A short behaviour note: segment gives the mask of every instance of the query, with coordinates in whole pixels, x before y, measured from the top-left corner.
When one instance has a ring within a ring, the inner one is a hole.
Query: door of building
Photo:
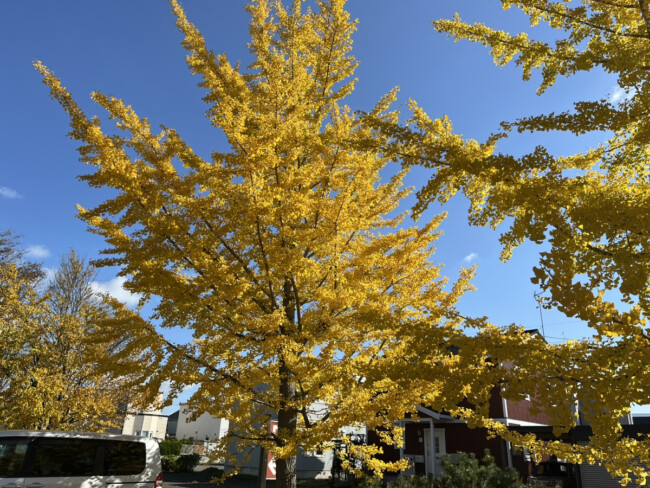
[[[441,474],[442,468],[441,457],[446,453],[445,436],[445,429],[434,429],[433,439],[431,435],[431,429],[424,429],[425,451],[425,464],[426,474],[433,474],[437,477]]]

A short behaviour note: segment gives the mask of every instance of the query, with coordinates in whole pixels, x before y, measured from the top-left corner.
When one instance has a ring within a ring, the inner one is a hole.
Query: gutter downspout
[[[430,444],[431,448],[430,459],[431,473],[434,479],[437,479],[439,474],[436,470],[436,461],[435,457],[436,453],[435,444],[435,432],[434,428],[435,426],[434,422],[432,418],[429,419],[430,427],[430,440],[431,440]]]
[[[406,440],[404,423],[401,419],[399,422],[399,427],[403,429],[402,438],[402,444],[400,448],[400,460],[404,460],[404,448]],[[400,476],[403,476],[403,471],[400,471]]]
[[[512,447],[510,442],[504,440],[505,445],[507,460],[507,464],[509,468],[513,468],[512,451]],[[507,399],[501,397],[502,403],[503,414],[506,426],[510,425],[509,424]]]

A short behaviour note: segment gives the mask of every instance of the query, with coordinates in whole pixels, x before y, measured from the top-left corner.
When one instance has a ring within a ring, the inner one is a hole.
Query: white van
[[[0,431],[0,488],[158,488],[162,487],[162,472],[158,442],[153,439],[122,435],[66,432],[35,431]]]

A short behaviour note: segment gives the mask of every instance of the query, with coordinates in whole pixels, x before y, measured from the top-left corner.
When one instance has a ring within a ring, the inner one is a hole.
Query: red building
[[[464,421],[418,406],[418,419],[407,418],[401,421],[404,428],[404,439],[403,448],[397,449],[392,446],[382,445],[384,453],[380,458],[387,461],[394,461],[406,458],[412,462],[410,471],[402,474],[416,474],[437,476],[441,471],[441,455],[461,452],[474,453],[479,458],[483,457],[485,449],[489,449],[499,467],[514,467],[520,472],[523,481],[531,474],[531,463],[524,455],[521,449],[514,448],[504,440],[497,438],[488,439],[485,429],[470,429]],[[514,402],[502,398],[499,389],[495,388],[492,393],[490,404],[490,417],[509,426],[531,427],[548,425],[549,419],[545,414],[534,415],[530,412],[531,402],[527,400]],[[368,432],[368,443],[381,444],[378,435],[374,432]]]

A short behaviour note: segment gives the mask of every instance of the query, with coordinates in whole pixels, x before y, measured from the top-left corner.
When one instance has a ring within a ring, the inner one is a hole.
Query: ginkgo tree
[[[9,231],[0,233],[0,339],[3,345],[0,355],[0,405],[5,406],[4,399],[15,380],[24,369],[23,360],[25,343],[29,332],[38,321],[38,317],[43,309],[42,300],[35,288],[45,275],[37,264],[29,262],[24,259],[24,254],[20,249],[17,237]]]
[[[193,383],[201,386],[188,404],[191,410],[229,419],[231,429],[220,445],[220,456],[229,456],[232,442],[242,451],[259,444],[275,456],[279,487],[296,487],[296,453],[325,445],[340,434],[341,427],[362,423],[381,430],[384,441],[401,442],[401,434],[394,422],[423,402],[440,408],[454,406],[472,391],[489,394],[491,386],[460,388],[461,384],[488,383],[490,366],[482,345],[477,352],[467,347],[468,368],[451,351],[464,341],[463,321],[453,307],[470,285],[471,270],[463,270],[455,283],[449,283],[431,259],[441,216],[418,228],[402,226],[407,213],[398,213],[399,201],[410,192],[401,186],[405,170],[383,181],[380,173],[394,158],[382,152],[393,135],[374,130],[367,121],[397,122],[399,113],[390,110],[396,91],[383,97],[369,115],[356,114],[342,102],[355,86],[351,36],[355,28],[341,0],[318,1],[315,10],[304,10],[299,0],[286,9],[282,2],[259,0],[249,4],[252,64],[244,72],[224,55],[214,55],[176,1],[171,2],[192,72],[201,77],[209,122],[225,134],[229,148],[216,148],[208,161],[194,152],[177,131],[163,127],[158,133],[124,101],[95,92],[92,97],[116,122],[118,132],[103,129],[99,118],[86,116],[58,79],[41,63],[36,64],[52,94],[70,116],[72,138],[81,141],[80,158],[94,170],[81,178],[91,186],[111,188],[115,196],[93,209],[79,208],[79,217],[107,241],[106,257],[97,263],[119,266],[127,289],[152,300],[153,313],[149,320],[133,312],[128,322],[133,341],[163,357],[150,381],[151,388],[171,379],[173,392]],[[379,451],[375,445],[360,448],[370,469],[403,468],[404,463],[388,466],[367,457]],[[164,333],[164,328],[188,328],[192,340],[171,342]],[[269,419],[277,418],[278,433],[269,432]],[[428,371],[428,381],[414,372]]]
[[[124,418],[128,403],[137,408],[143,406],[129,396],[133,385],[142,382],[135,369],[128,374],[115,374],[115,368],[108,372],[99,365],[128,343],[128,334],[123,328],[119,341],[113,327],[109,336],[102,333],[103,325],[109,320],[113,324],[123,306],[114,300],[93,291],[91,284],[94,277],[94,268],[72,252],[64,258],[50,280],[44,281],[45,274],[39,265],[25,260],[16,237],[10,233],[1,233],[0,238],[0,338],[3,345],[0,357],[0,407],[3,413],[1,427],[11,429],[100,431],[119,425]]]
[[[70,116],[72,138],[81,142],[81,160],[94,170],[81,178],[91,186],[111,189],[114,196],[93,209],[79,208],[80,217],[109,244],[99,265],[119,265],[128,289],[152,300],[153,314],[147,318],[123,309],[106,331],[109,342],[127,329],[130,340],[103,361],[103,367],[133,371],[144,353],[141,372],[149,377],[148,391],[156,391],[163,381],[172,380],[172,393],[191,383],[201,386],[190,402],[190,409],[230,420],[230,433],[219,445],[223,456],[230,454],[229,444],[235,442],[241,450],[259,444],[276,456],[280,487],[295,487],[297,451],[316,448],[339,436],[341,427],[361,422],[380,431],[386,441],[400,442],[400,431],[392,423],[421,403],[466,418],[471,426],[487,426],[503,437],[573,461],[601,458],[611,467],[644,476],[644,469],[625,463],[635,456],[647,461],[643,442],[618,440],[618,417],[631,401],[647,401],[647,372],[641,364],[647,350],[642,301],[623,313],[593,290],[619,288],[627,300],[641,296],[642,273],[635,278],[619,249],[627,249],[629,259],[643,257],[642,220],[623,183],[642,191],[645,173],[633,157],[643,137],[643,87],[637,87],[609,119],[630,124],[616,133],[613,140],[594,151],[568,158],[554,158],[541,148],[523,159],[493,153],[501,133],[482,144],[455,136],[448,119],[432,120],[412,101],[412,117],[404,124],[390,107],[398,94],[389,92],[370,113],[355,113],[343,103],[355,86],[351,36],[354,30],[342,0],[318,1],[314,10],[259,0],[249,4],[252,63],[247,70],[210,51],[177,2],[171,2],[192,72],[200,76],[211,124],[226,135],[229,147],[216,149],[208,160],[198,155],[173,128],[155,131],[122,100],[95,92],[91,97],[116,121],[117,131],[105,129],[99,117],[88,118],[53,73],[40,63],[36,64],[52,94]],[[543,256],[536,278],[549,295],[549,304],[591,322],[600,340],[551,345],[514,327],[500,329],[481,319],[462,318],[453,306],[470,285],[471,270],[463,270],[456,284],[447,283],[431,260],[439,217],[420,227],[404,228],[405,214],[397,214],[405,171],[383,181],[379,172],[395,161],[434,168],[434,177],[419,194],[416,216],[434,199],[446,201],[461,188],[471,200],[471,223],[495,225],[512,216],[512,229],[504,237],[504,258],[522,240],[549,241],[552,250]],[[595,65],[609,38],[588,33],[595,10],[541,2],[519,2],[534,22],[545,19],[571,34],[554,48],[457,20],[436,23],[438,29],[491,44],[500,63],[521,52],[526,77],[532,67],[544,66],[546,88],[556,76]],[[544,408],[561,431],[576,422],[570,406],[576,398],[583,402],[597,434],[587,448],[540,442],[512,434],[486,416],[491,393],[496,384],[506,385],[505,397],[517,399],[531,393],[537,408]],[[575,113],[519,120],[505,129],[568,128],[581,133],[608,104],[577,104]],[[608,26],[602,31],[633,38],[627,46],[637,54],[631,64],[645,60],[640,23],[621,29]],[[630,230],[617,228],[612,197],[627,203]],[[163,331],[177,326],[190,330],[191,341],[173,343]],[[379,448],[365,445],[359,452],[374,471],[390,467],[370,458]],[[277,418],[278,433],[269,432],[268,420]],[[623,71],[623,57],[607,65]],[[578,27],[568,21],[571,14],[582,20]],[[611,213],[599,221],[598,207]]]
[[[650,239],[650,117],[650,6],[646,0],[619,1],[599,0],[565,1],[531,0],[501,0],[504,9],[515,8],[529,17],[531,28],[544,23],[553,34],[553,41],[534,39],[531,32],[509,33],[478,23],[468,23],[459,18],[433,21],[434,28],[459,40],[468,40],[488,47],[498,67],[512,62],[521,68],[524,80],[529,80],[537,69],[542,76],[537,93],[542,94],[560,78],[583,72],[613,76],[618,86],[613,97],[604,93],[602,99],[577,101],[564,112],[529,116],[504,124],[486,142],[458,141],[448,119],[433,120],[413,101],[410,121],[393,128],[392,150],[400,154],[406,166],[420,165],[433,169],[433,176],[419,193],[415,213],[420,215],[433,201],[446,202],[460,190],[470,201],[469,222],[474,225],[509,228],[500,235],[505,261],[523,241],[547,244],[531,277],[544,293],[545,304],[585,323],[593,329],[593,339],[553,346],[540,344],[538,351],[502,350],[505,358],[512,353],[518,367],[510,381],[506,395],[534,394],[539,408],[545,408],[561,432],[575,425],[570,404],[577,400],[595,432],[588,447],[581,450],[588,461],[599,457],[615,475],[635,474],[642,483],[648,474],[638,461],[648,462],[649,440],[621,438],[620,417],[629,413],[630,403],[650,404],[650,333],[646,321],[649,313]],[[540,134],[554,130],[578,136],[588,133],[602,134],[600,144],[559,157],[540,144],[521,157],[497,152],[499,140],[525,132]],[[561,452],[569,456],[581,449],[564,445]],[[375,127],[387,127],[379,120]]]

